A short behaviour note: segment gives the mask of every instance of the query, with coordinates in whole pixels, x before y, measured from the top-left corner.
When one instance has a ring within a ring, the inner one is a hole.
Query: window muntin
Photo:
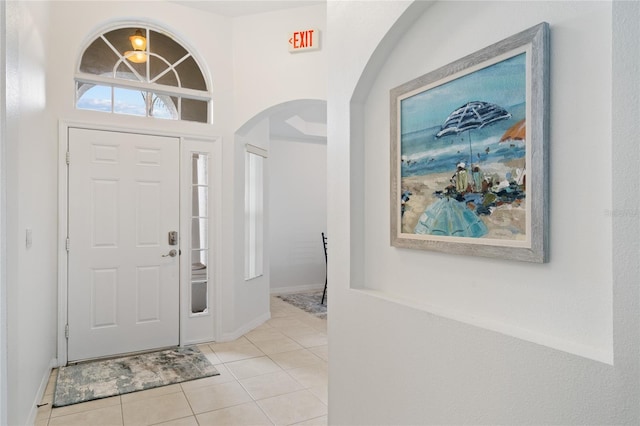
[[[170,36],[149,28],[139,27],[124,27],[105,32],[95,39],[83,53],[76,77],[76,108],[158,118],[201,122],[205,123],[210,122],[211,99],[205,78],[196,60],[192,54]],[[129,39],[137,30],[146,37],[146,48],[140,52],[134,50]],[[131,61],[137,56],[141,56],[145,62],[138,63]]]

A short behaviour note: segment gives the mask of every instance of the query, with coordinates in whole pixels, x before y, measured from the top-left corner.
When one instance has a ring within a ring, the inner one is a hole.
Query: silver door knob
[[[177,250],[173,249],[167,254],[161,256],[164,257],[175,257],[177,254]]]

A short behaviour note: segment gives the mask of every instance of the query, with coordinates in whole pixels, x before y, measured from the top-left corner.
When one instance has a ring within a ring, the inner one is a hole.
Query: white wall
[[[8,392],[8,424],[28,424],[35,416],[37,402],[46,384],[47,374],[56,355],[58,285],[57,281],[58,217],[57,183],[58,163],[58,121],[62,120],[111,125],[142,130],[152,127],[194,135],[222,135],[231,147],[232,95],[231,45],[228,41],[231,28],[229,19],[206,14],[168,2],[154,2],[150,9],[150,2],[7,2],[7,52],[8,80],[6,169],[7,207],[7,256]],[[213,126],[200,124],[157,121],[152,123],[136,117],[116,116],[74,109],[74,75],[79,55],[94,35],[111,24],[123,21],[141,21],[159,25],[166,28],[198,53],[213,75],[216,120]],[[27,227],[33,230],[33,246],[27,250],[24,241]],[[232,283],[233,269],[223,267],[222,282]],[[220,164],[233,165],[233,151],[229,149],[222,154],[229,157]],[[231,251],[223,253],[223,266],[232,263]],[[226,323],[234,325],[233,311],[227,311],[225,306]],[[232,204],[227,202],[226,218],[232,222]],[[230,200],[234,193],[226,186],[223,196]],[[234,167],[227,167],[224,172],[230,173]],[[227,238],[233,242],[231,233]]]
[[[269,115],[286,102],[304,99],[326,99],[327,52],[324,47],[316,51],[292,54],[288,50],[289,32],[314,27],[319,29],[323,41],[326,24],[326,9],[324,5],[298,7],[275,12],[237,17],[233,21],[234,124],[236,132],[234,202],[237,219],[244,216],[238,213],[244,211],[244,143],[248,142],[268,150],[272,149],[268,124]],[[229,338],[238,336],[260,323],[269,316],[269,250],[265,250],[265,276],[245,282],[243,278],[244,262],[242,245],[235,243],[235,283],[234,304],[236,311],[236,329],[226,333]],[[241,221],[235,223],[233,230],[235,242],[244,242],[244,225]],[[265,172],[268,177],[273,169],[270,157],[265,163]],[[269,247],[269,233],[265,232],[265,247]],[[270,194],[268,186],[265,200],[268,206]]]
[[[628,188],[637,188],[638,176],[632,169],[639,155],[626,136],[637,129],[638,90],[633,75],[638,69],[637,22],[639,11],[637,3],[575,2],[443,2],[409,6],[411,2],[328,2],[329,62],[343,65],[329,70],[329,233],[339,236],[332,247],[343,262],[330,265],[329,281],[337,284],[329,299],[330,371],[330,424],[552,423],[573,424],[629,424],[638,422],[638,303],[637,272],[638,200],[628,196]],[[551,218],[550,263],[537,265],[390,248],[388,240],[389,89],[542,21],[551,25]],[[334,213],[348,205],[352,225],[346,224]],[[594,171],[584,178],[571,167],[577,163]],[[626,186],[625,197],[617,186]]]
[[[245,281],[245,167],[246,143],[268,151],[270,146],[269,129],[269,119],[263,118],[242,135],[237,135],[234,148],[235,154],[235,173],[234,182],[236,186],[236,194],[234,210],[237,217],[234,233],[237,243],[235,247],[234,284],[234,298],[235,320],[236,330],[222,337],[225,340],[233,340],[270,318],[269,285],[269,254],[267,250],[263,250],[263,274]],[[263,171],[265,182],[269,172],[270,165],[268,158],[264,163]],[[263,249],[269,245],[268,233],[263,229]],[[265,205],[269,198],[268,186],[265,185],[263,196]],[[263,225],[268,224],[269,219],[268,210],[264,208]]]
[[[301,290],[324,286],[325,274],[325,263],[321,237],[321,233],[326,231],[326,144],[312,142],[277,139],[271,140],[269,162],[270,167],[269,182],[269,244],[268,249],[270,256],[271,292],[275,293]]]
[[[434,5],[404,36],[379,72],[365,105],[365,209],[367,213],[365,228],[365,264],[364,287],[419,304],[436,313],[606,362],[612,362],[612,302],[611,215],[606,214],[611,208],[611,5],[605,2],[526,5],[521,3],[494,4],[483,2],[442,2]],[[390,248],[387,234],[371,232],[389,224],[388,195],[379,189],[388,183],[388,89],[543,21],[548,21],[551,27],[551,127],[549,144],[551,186],[550,197],[550,263],[537,265]],[[571,244],[587,232],[589,244]],[[445,23],[455,20],[457,31],[445,31]],[[415,52],[420,49],[430,53],[416,57]],[[526,9],[526,17],[512,19]],[[423,278],[424,271],[430,271],[428,280]]]
[[[56,156],[56,142],[46,130],[56,125],[46,106],[45,64],[49,57],[47,46],[49,8],[45,5],[9,2],[7,6],[7,68],[7,121],[5,154],[6,168],[6,205],[7,325],[8,413],[7,420],[9,424],[24,424],[34,419],[37,394],[47,382],[43,382],[55,356],[56,338],[56,210],[56,163],[50,160]],[[25,246],[25,231],[28,227],[33,231],[33,244],[30,249]]]
[[[7,303],[6,256],[6,171],[5,151],[7,136],[6,124],[7,120],[6,108],[7,104],[6,90],[7,84],[7,78],[0,79],[0,424],[7,424]],[[7,66],[7,35],[6,2],[1,2],[0,7],[0,67],[6,77]]]
[[[325,46],[326,10],[325,4],[292,8],[275,12],[245,16],[234,19],[233,47],[234,53],[234,62],[233,73],[236,87],[235,96],[235,128],[238,129],[255,116],[272,107],[288,101],[303,99],[326,99],[327,58],[327,50]],[[320,50],[292,53],[288,52],[288,40],[292,32],[316,27],[320,32]]]

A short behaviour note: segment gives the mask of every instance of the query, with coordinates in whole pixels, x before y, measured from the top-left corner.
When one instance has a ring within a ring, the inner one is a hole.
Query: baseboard
[[[295,293],[310,291],[320,290],[320,291],[324,289],[324,283],[322,284],[314,284],[297,286],[285,287],[275,287],[270,289],[270,294],[275,295]]]
[[[52,369],[58,367],[58,362],[56,358],[55,358],[50,361],[49,367],[46,370],[40,385],[36,394],[35,400],[32,405],[31,411],[30,411],[27,424],[34,424],[37,416],[38,410],[38,406],[42,400],[48,384]]]
[[[180,347],[186,347],[188,346],[212,343],[216,341],[210,337],[207,338],[197,339],[186,341],[180,344]]]
[[[216,342],[226,342],[235,340],[257,327],[263,324],[271,318],[270,312],[268,312],[258,317],[249,323],[243,326],[232,332],[228,333],[224,333]]]

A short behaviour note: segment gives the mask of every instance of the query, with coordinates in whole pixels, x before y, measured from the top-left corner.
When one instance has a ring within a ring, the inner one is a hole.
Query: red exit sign
[[[319,49],[320,45],[320,35],[319,30],[315,28],[310,28],[312,29],[301,30],[290,33],[288,42],[289,44],[289,51],[292,52],[306,51],[311,50],[315,50]]]

